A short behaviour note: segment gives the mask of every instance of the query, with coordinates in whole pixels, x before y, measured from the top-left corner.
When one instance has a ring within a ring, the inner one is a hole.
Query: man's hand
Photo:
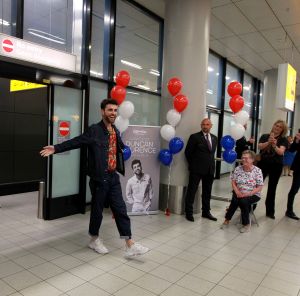
[[[298,133],[295,135],[296,141],[296,143],[299,143],[300,139],[300,133]]]
[[[254,144],[255,143],[255,139],[251,137],[248,142],[251,144]]]
[[[55,153],[55,151],[54,146],[46,146],[40,151],[40,155],[43,157],[47,157]]]

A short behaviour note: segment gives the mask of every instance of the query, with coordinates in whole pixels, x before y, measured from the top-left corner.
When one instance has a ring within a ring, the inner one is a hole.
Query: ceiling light
[[[250,89],[250,87],[248,86],[244,86],[243,89],[249,91]]]
[[[28,30],[28,34],[30,34],[38,37],[44,39],[60,44],[65,44],[65,39],[59,37],[46,32],[30,28]]]
[[[214,105],[209,104],[208,106],[211,107],[216,108],[216,106]]]
[[[216,76],[219,76],[219,73],[217,71]]]
[[[215,70],[211,67],[209,65],[207,69],[208,71],[209,72],[213,72]]]
[[[127,91],[127,94],[140,95],[139,93],[130,91]]]
[[[206,92],[207,94],[211,94],[212,95],[213,94],[213,90],[209,89],[207,89]]]
[[[136,64],[130,62],[125,60],[121,60],[121,64],[122,63],[128,66],[139,69],[143,69],[140,65]]]
[[[156,70],[152,69],[148,72],[151,74],[156,76],[160,76],[160,73]]]
[[[90,74],[92,74],[98,77],[103,77],[103,73],[91,70],[90,69]]]
[[[225,79],[228,80],[231,78],[229,76],[225,76]]]
[[[147,90],[150,90],[150,87],[145,86],[140,84],[138,84],[137,87]]]
[[[10,24],[8,21],[1,19],[0,20],[0,25],[9,26]]]

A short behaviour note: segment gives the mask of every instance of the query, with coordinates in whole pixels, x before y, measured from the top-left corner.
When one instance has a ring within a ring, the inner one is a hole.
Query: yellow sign
[[[10,80],[10,92],[20,91],[24,90],[28,90],[33,89],[47,87],[46,85],[33,83],[29,82],[22,81],[16,80]]]
[[[296,70],[289,64],[288,63],[287,74],[286,93],[286,107],[292,106],[294,105],[296,90]]]

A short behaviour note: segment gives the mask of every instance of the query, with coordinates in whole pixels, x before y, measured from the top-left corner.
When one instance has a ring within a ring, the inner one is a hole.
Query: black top
[[[294,173],[298,173],[300,170],[300,143],[296,143],[295,140],[297,139],[294,139],[294,141],[291,145],[289,149],[290,152],[294,152],[297,151],[297,152],[294,159],[293,164],[292,162],[291,171],[292,169]]]
[[[242,153],[243,151],[251,149],[251,145],[252,146],[250,142],[246,140],[245,136],[244,135],[243,137],[239,139],[236,141],[236,145],[235,150],[237,154],[237,158],[240,159],[242,155]]]
[[[274,163],[283,164],[283,155],[278,155],[273,147],[271,145],[266,148],[267,149],[261,150],[260,149],[261,158],[261,162],[268,163]],[[288,141],[286,137],[282,137],[280,136],[275,139],[277,139],[277,143],[276,146],[278,147],[282,146],[286,147],[287,150],[288,146]],[[259,142],[259,143],[263,143],[268,142],[268,140],[270,136],[270,134],[264,134],[260,137]]]
[[[202,131],[192,134],[189,138],[185,151],[185,155],[189,166],[189,171],[197,174],[206,175],[214,175],[215,168],[215,164],[214,157],[217,145],[217,138],[214,134],[210,134],[211,138],[211,151],[209,148],[206,140],[204,135]]]

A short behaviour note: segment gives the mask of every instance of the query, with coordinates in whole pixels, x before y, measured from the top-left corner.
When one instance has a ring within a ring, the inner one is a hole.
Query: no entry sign
[[[11,40],[7,39],[4,39],[2,42],[2,47],[5,52],[12,52],[14,47],[14,46]]]
[[[65,137],[69,135],[70,131],[70,122],[68,121],[60,121],[59,124],[59,129],[58,127],[59,133],[59,134],[61,137]]]

